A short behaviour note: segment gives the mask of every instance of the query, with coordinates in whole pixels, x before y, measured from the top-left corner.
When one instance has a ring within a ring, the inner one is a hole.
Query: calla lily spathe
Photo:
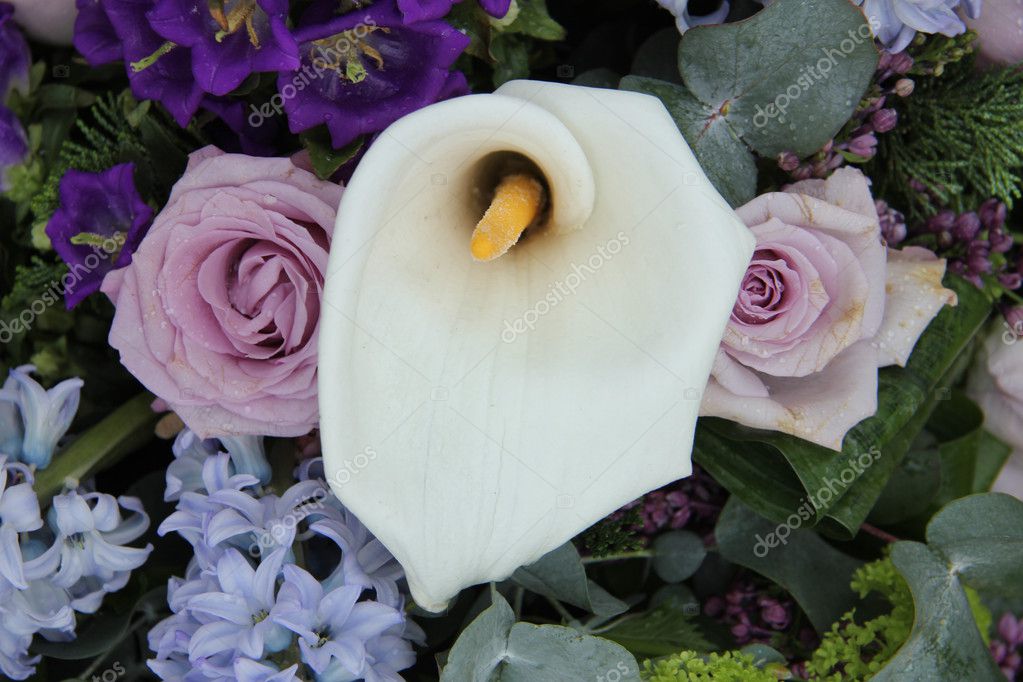
[[[493,93],[455,99],[422,109],[387,128],[361,162],[342,200],[328,267],[319,345],[319,394],[326,477],[336,494],[403,564],[414,600],[428,610],[439,611],[465,586],[508,577],[633,498],[691,473],[690,453],[698,406],[725,325],[755,244],[752,235],[712,187],[660,101],[642,94],[517,80]],[[513,174],[527,173],[544,186],[547,208],[523,239],[488,263],[474,260],[470,240],[497,186]]]

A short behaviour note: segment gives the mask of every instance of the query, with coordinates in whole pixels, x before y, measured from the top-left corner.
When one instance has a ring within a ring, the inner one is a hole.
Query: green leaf
[[[639,672],[635,659],[626,649],[609,640],[582,634],[570,628],[553,625],[536,625],[514,622],[514,615],[509,605],[495,590],[493,594],[493,604],[469,625],[454,644],[440,678],[444,682],[590,682],[615,670],[623,679],[639,679]]]
[[[623,618],[611,627],[600,632],[600,636],[618,643],[637,656],[644,657],[653,657],[669,655],[684,650],[707,652],[716,648],[700,631],[693,617],[684,611],[680,605],[673,603],[667,603],[650,610],[645,613]]]
[[[972,587],[981,591],[987,590],[1002,595],[1023,595],[1023,519],[1023,502],[1011,496],[999,493],[974,494],[946,505],[932,520],[927,527],[927,543],[945,558],[953,571]]]
[[[547,554],[535,563],[517,569],[511,579],[521,586],[535,593],[579,607],[599,616],[609,617],[617,615],[627,610],[627,605],[609,594],[595,583],[588,579],[578,551],[572,543],[568,542]]]
[[[755,197],[757,173],[753,155],[718,110],[699,101],[683,86],[650,78],[628,76],[623,78],[619,87],[623,89],[657,96],[663,103],[694,153],[711,182],[732,207],[740,206]]]
[[[546,41],[559,41],[564,39],[566,34],[565,29],[550,16],[545,0],[517,0],[518,12],[512,23],[500,30],[504,33],[515,33]]]
[[[309,154],[314,171],[321,180],[329,180],[343,165],[354,157],[362,149],[364,142],[364,137],[359,137],[341,149],[334,150],[329,133],[324,126],[319,126],[300,135],[300,140]]]
[[[683,34],[679,52],[679,66],[685,85],[709,110],[718,111],[749,146],[762,155],[772,157],[788,149],[803,157],[819,149],[844,126],[869,84],[879,59],[870,28],[863,14],[847,0],[778,0],[747,20],[729,24],[696,27]]]
[[[878,412],[848,431],[841,454],[783,433],[750,429],[718,419],[701,419],[694,446],[694,458],[728,489],[761,514],[779,523],[810,501],[815,522],[827,531],[846,538],[855,535],[901,460],[939,402],[948,395],[947,386],[959,377],[959,364],[970,360],[964,351],[987,319],[990,307],[985,295],[963,279],[948,275],[944,284],[958,293],[959,305],[943,309],[922,335],[905,368],[892,367],[879,371]]]
[[[679,583],[693,575],[702,563],[706,555],[706,551],[702,540],[693,532],[682,530],[674,530],[659,535],[654,542],[652,549],[654,553],[652,564],[654,572],[663,580],[668,583]]]
[[[494,61],[494,88],[498,87],[508,81],[528,77],[530,72],[529,63],[529,42],[520,36],[513,34],[504,33],[494,37],[490,44],[490,53]]]
[[[912,594],[916,613],[912,630],[908,639],[883,669],[872,678],[872,682],[950,682],[1000,680],[1004,678],[985,646],[974,620],[964,591],[949,566],[925,545],[914,542],[898,542],[892,548],[892,561],[908,583]]]
[[[811,518],[808,508],[779,526],[760,516],[733,496],[726,504],[715,528],[718,548],[724,558],[755,571],[777,583],[789,591],[819,632],[824,632],[855,604],[855,596],[849,586],[852,573],[862,562],[845,555],[824,541],[815,533],[800,526]]]
[[[887,525],[901,522],[923,513],[937,498],[942,483],[943,465],[938,452],[934,450],[915,450],[908,453],[895,470],[870,513],[869,519],[873,524]]]
[[[79,482],[115,463],[153,438],[155,424],[161,416],[150,407],[154,397],[148,393],[143,393],[130,400],[81,435],[63,450],[56,454],[51,465],[36,474],[34,487],[43,509],[47,506],[54,495],[60,492],[66,484],[77,486]]]

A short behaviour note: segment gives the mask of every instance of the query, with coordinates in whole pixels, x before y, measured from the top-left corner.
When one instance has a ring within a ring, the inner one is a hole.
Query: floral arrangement
[[[768,3],[629,0],[0,0],[0,677],[13,680],[350,681],[1023,680],[1023,6],[1011,0],[778,0]]]

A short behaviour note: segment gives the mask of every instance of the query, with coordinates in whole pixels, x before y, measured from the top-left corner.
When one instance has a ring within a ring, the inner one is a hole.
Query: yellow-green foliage
[[[778,678],[772,674],[755,666],[753,657],[739,652],[714,653],[704,657],[692,651],[685,651],[655,662],[646,661],[641,678],[650,682],[776,682]]]

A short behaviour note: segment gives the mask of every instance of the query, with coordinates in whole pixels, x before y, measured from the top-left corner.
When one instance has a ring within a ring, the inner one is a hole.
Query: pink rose
[[[331,235],[342,189],[294,166],[290,160],[254,158],[208,147],[193,154],[182,178],[126,268],[109,273],[102,286],[117,308],[108,342],[121,353],[121,362],[151,391],[168,403],[201,438],[237,434],[296,436],[309,432],[318,422],[316,375],[318,318]]]
[[[1014,448],[1014,455],[1006,464],[991,489],[1008,493],[1023,499],[1023,337],[1023,325],[1018,322],[1011,326],[1001,319],[1001,324],[993,329],[978,353],[976,363],[970,374],[966,392],[981,407],[985,415],[984,425],[987,430]]]
[[[849,168],[837,170],[828,180],[807,180],[791,186],[787,191],[761,195],[736,211],[757,237],[757,246],[722,342],[701,409],[701,415],[722,417],[754,427],[788,433],[839,450],[846,431],[874,413],[877,406],[877,367],[893,364],[904,365],[919,336],[944,304],[955,302],[955,294],[940,286],[946,264],[924,248],[910,247],[899,252],[883,247],[876,209],[864,174]]]

